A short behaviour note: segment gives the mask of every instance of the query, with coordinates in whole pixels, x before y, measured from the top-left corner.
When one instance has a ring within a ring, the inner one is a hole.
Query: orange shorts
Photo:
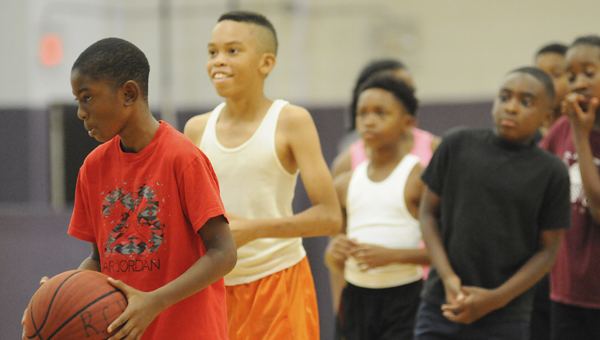
[[[308,261],[306,257],[302,261],[291,267],[251,283],[226,287],[228,315],[229,336],[231,340],[280,340],[284,339],[295,340],[319,340],[319,320],[316,296],[312,275]]]

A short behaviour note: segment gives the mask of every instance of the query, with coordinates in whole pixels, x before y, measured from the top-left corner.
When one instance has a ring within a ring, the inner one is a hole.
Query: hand
[[[358,245],[353,241],[347,238],[346,234],[339,234],[331,239],[326,250],[326,261],[331,268],[331,264],[338,269],[342,269],[346,260],[350,255],[353,249]]]
[[[244,245],[256,239],[256,237],[249,220],[237,217],[233,217],[233,215],[227,215],[229,222],[229,226],[237,248],[239,248]]]
[[[575,133],[580,133],[584,136],[588,136],[593,128],[596,120],[596,111],[599,105],[599,99],[594,97],[587,101],[583,95],[575,93],[570,93],[561,104],[561,110],[563,114],[567,114],[573,126]]]
[[[364,271],[389,264],[393,262],[393,255],[394,250],[380,246],[368,244],[359,244],[351,251],[351,256],[354,257],[357,262],[360,269]]]
[[[464,298],[458,300],[453,304],[445,304],[441,306],[443,315],[449,320],[457,323],[470,324],[478,320],[493,311],[501,307],[500,299],[497,296],[493,290],[470,286],[464,286],[462,289],[464,293]]]
[[[461,281],[459,277],[455,275],[452,275],[447,278],[442,280],[444,286],[446,301],[447,304],[454,305],[459,302],[461,302],[464,298],[464,294],[462,290],[462,286]]]
[[[109,278],[109,283],[123,292],[127,298],[128,304],[126,308],[121,315],[110,324],[107,330],[110,333],[118,329],[108,340],[123,340],[140,339],[148,326],[164,308],[157,300],[152,292],[143,292],[133,288],[120,281]]]
[[[24,327],[26,316],[28,312],[28,308],[27,306],[23,313],[21,321],[21,324],[23,328],[22,333],[22,339],[26,339],[26,336]],[[46,276],[44,276],[40,279],[39,284],[41,286],[49,280],[50,279]]]

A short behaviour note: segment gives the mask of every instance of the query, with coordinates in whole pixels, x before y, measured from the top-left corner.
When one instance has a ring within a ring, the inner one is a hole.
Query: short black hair
[[[274,46],[274,53],[277,54],[278,46],[278,40],[276,31],[272,23],[263,15],[255,12],[247,11],[231,11],[221,15],[217,21],[218,22],[227,20],[244,23],[249,23],[261,26],[261,27],[265,28],[272,34]]]
[[[377,59],[373,60],[364,66],[359,74],[352,91],[352,96],[349,111],[350,115],[349,130],[355,130],[356,126],[355,117],[356,119],[356,109],[360,88],[369,78],[381,73],[388,72],[392,72],[398,70],[407,69],[404,63],[396,59],[386,58],[388,59]]]
[[[520,67],[512,70],[508,74],[518,73],[522,73],[527,74],[532,76],[541,83],[544,87],[546,93],[549,97],[552,104],[553,103],[556,95],[554,86],[552,78],[545,72],[539,68],[531,66]]]
[[[540,55],[547,53],[552,53],[557,54],[563,56],[565,56],[566,52],[567,52],[568,46],[562,43],[556,42],[552,42],[554,43],[550,43],[543,46],[536,52],[535,56],[537,57]]]
[[[358,91],[358,96],[366,90],[375,88],[384,90],[391,93],[397,100],[403,104],[409,114],[415,117],[418,106],[418,99],[416,98],[414,89],[403,81],[392,75],[387,73],[383,73],[381,74],[377,74],[367,79],[361,86]]]
[[[72,67],[72,71],[76,69],[82,74],[97,79],[107,80],[119,86],[130,80],[135,81],[139,86],[146,101],[148,100],[148,82],[150,67],[147,59],[145,55],[140,49],[130,42],[123,39],[111,37],[100,40],[96,42],[84,50],[77,58]]]
[[[588,45],[598,47],[600,48],[600,36],[598,35],[587,35],[585,36],[581,36],[576,38],[572,44],[568,47],[570,48],[574,47],[578,45]]]

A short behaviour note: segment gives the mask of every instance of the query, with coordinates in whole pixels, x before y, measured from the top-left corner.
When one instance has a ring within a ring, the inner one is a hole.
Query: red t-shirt
[[[137,153],[126,153],[121,150],[119,136],[99,146],[88,155],[79,171],[73,213],[67,234],[83,240],[96,243],[100,256],[101,272],[143,291],[154,290],[177,278],[205,254],[205,247],[197,231],[211,218],[224,214],[217,178],[207,157],[185,137],[165,122],[161,122],[160,126],[150,144]],[[161,313],[147,329],[142,339],[162,340],[167,339],[227,339],[227,322],[224,283],[221,279],[198,293],[172,306]]]
[[[600,224],[594,221],[589,212],[587,199],[584,192],[579,168],[578,159],[573,141],[572,131],[567,117],[561,117],[553,126],[544,139],[540,142],[540,146],[561,158],[569,168],[569,172],[571,184],[571,228],[567,230],[565,237],[559,249],[556,262],[551,273],[551,300],[562,303],[587,308],[600,309]],[[590,143],[596,165],[600,165],[600,133],[593,131],[590,137]]]

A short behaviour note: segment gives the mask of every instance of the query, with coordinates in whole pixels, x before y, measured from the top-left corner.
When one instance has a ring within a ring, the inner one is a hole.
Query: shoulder
[[[570,123],[568,117],[569,116],[561,116],[552,126],[548,132],[548,135],[553,135],[562,132],[570,130]]]
[[[99,145],[90,152],[85,158],[82,166],[94,166],[98,164],[102,164],[103,163],[110,159],[110,155],[114,150],[113,145],[117,137],[114,138]]]
[[[186,123],[184,127],[184,134],[195,144],[199,144],[205,129],[207,123],[210,116],[210,111],[193,117],[189,119]]]
[[[278,124],[278,133],[282,133],[291,145],[307,150],[316,142],[319,143],[319,138],[316,126],[309,111],[302,107],[294,105],[288,103],[288,104],[283,107],[280,114]]]
[[[551,172],[555,174],[562,175],[568,177],[568,170],[566,165],[561,159],[551,152],[541,148],[536,147],[536,151],[539,155],[541,166]]]
[[[289,103],[282,108],[280,116],[280,123],[282,127],[291,129],[301,127],[308,125],[314,125],[312,117],[308,110],[300,106],[294,105]]]
[[[163,161],[172,161],[177,168],[183,170],[193,163],[198,162],[208,162],[208,158],[206,156],[192,141],[179,131],[169,125],[166,133],[162,142],[162,155]]]
[[[526,153],[521,159],[522,162],[529,164],[528,167],[532,172],[536,172],[540,174],[540,176],[547,178],[550,182],[551,186],[562,182],[565,183],[569,181],[569,173],[568,166],[557,156],[551,152],[540,147],[534,146],[531,151]]]
[[[439,145],[441,141],[441,139],[437,136],[428,131],[420,129],[415,127],[413,130],[414,138],[415,138],[415,142],[418,142],[427,144],[432,151],[435,151]]]
[[[554,145],[566,139],[569,135],[571,130],[570,123],[567,116],[562,116],[555,122],[544,137],[539,144],[542,148],[552,151],[554,151]]]
[[[449,130],[443,135],[440,143],[439,144],[440,147],[447,147],[451,145],[455,145],[464,143],[468,142],[484,140],[494,133],[489,130],[481,129],[474,129],[462,127],[456,127]]]
[[[332,167],[332,174],[334,178],[345,173],[352,169],[352,165],[351,148],[349,147],[343,151],[334,159]]]

